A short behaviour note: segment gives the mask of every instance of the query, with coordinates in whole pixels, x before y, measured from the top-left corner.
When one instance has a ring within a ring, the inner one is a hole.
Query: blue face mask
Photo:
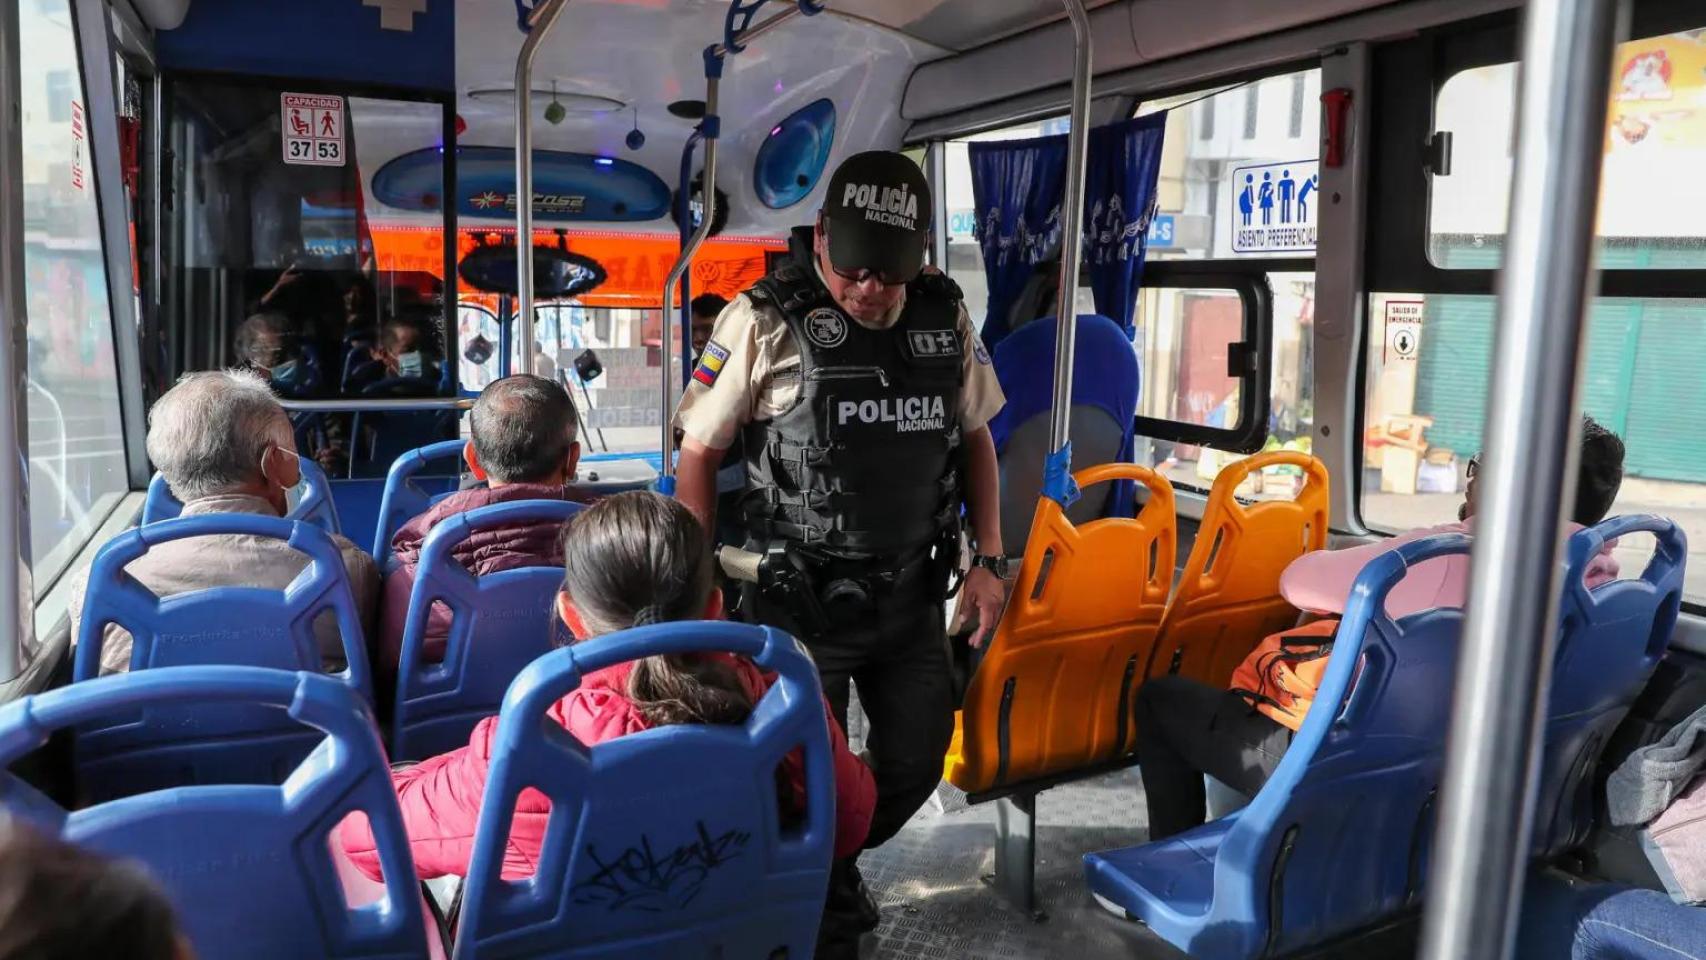
[[[295,359],[291,359],[272,367],[269,374],[269,379],[273,382],[282,386],[292,387],[298,385],[303,371],[301,363]]]
[[[398,356],[399,376],[409,378],[421,378],[424,373],[424,357],[420,351],[409,351]]]

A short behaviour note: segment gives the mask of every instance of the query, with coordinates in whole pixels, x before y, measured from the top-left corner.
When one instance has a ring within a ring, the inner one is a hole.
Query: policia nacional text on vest
[[[743,436],[748,477],[739,508],[749,550],[764,554],[758,586],[768,600],[786,609],[807,635],[821,635],[834,625],[861,619],[879,596],[922,586],[933,599],[945,598],[947,583],[958,562],[964,450],[957,408],[964,374],[957,319],[961,291],[945,276],[924,273],[908,284],[904,310],[893,326],[878,331],[861,326],[841,311],[810,269],[790,263],[755,285],[748,296],[779,311],[800,352],[800,391],[792,406],[770,420],[749,422]]]

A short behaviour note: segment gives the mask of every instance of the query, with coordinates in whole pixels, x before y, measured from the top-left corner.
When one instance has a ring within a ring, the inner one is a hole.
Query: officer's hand
[[[981,648],[989,634],[1000,620],[1006,599],[1006,584],[987,569],[974,566],[967,574],[962,587],[962,611],[968,603],[977,616],[978,626],[968,641],[972,648]]]

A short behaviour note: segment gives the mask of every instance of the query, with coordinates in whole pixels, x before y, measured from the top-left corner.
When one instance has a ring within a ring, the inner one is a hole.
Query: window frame
[[[1368,196],[1388,199],[1378,215],[1365,217],[1360,242],[1366,258],[1361,288],[1363,333],[1369,343],[1380,342],[1382,318],[1370,307],[1374,295],[1392,290],[1425,297],[1458,295],[1499,296],[1499,268],[1442,268],[1429,257],[1432,185],[1426,166],[1430,138],[1437,129],[1435,107],[1444,84],[1466,69],[1519,62],[1520,11],[1507,11],[1436,27],[1418,35],[1382,44],[1371,62]],[[1600,269],[1593,299],[1677,300],[1706,298],[1706,269]],[[1701,8],[1687,0],[1635,0],[1626,37],[1646,38],[1703,27]],[[1367,454],[1361,438],[1368,409],[1372,351],[1362,348],[1355,360],[1355,434],[1350,443],[1352,464],[1360,478]],[[1364,500],[1369,491],[1359,485],[1350,507],[1360,528],[1385,535],[1368,523]],[[1687,613],[1706,616],[1706,599],[1684,596],[1681,605]]]
[[[452,92],[378,84],[203,70],[160,70],[156,79],[160,107],[156,121],[164,135],[175,119],[176,87],[182,83],[224,85],[335,96],[439,105],[443,143],[441,183],[444,197],[455,198],[458,147],[456,95]],[[442,322],[445,326],[445,356],[460,355],[457,326],[460,291],[457,202],[445,202],[440,209],[444,246]],[[161,278],[156,290],[144,297],[143,337],[163,336],[162,319],[167,310],[162,300],[165,282],[164,244],[155,245],[143,267],[144,272]],[[162,202],[160,209],[162,240],[169,229],[164,221],[178,215]],[[148,160],[158,166],[163,158],[154,154]],[[149,407],[158,396],[147,396],[144,404]],[[452,397],[460,391],[460,382],[453,385]],[[361,399],[353,399],[351,404],[363,404]],[[169,359],[168,369],[177,361]]]
[[[63,8],[68,19],[75,62],[68,69],[48,71],[46,79],[64,79],[62,92],[81,105],[90,182],[88,190],[94,213],[107,306],[105,328],[109,336],[124,469],[124,488],[99,494],[86,511],[87,537],[62,539],[39,557],[28,537],[19,544],[26,554],[32,619],[35,607],[78,567],[77,558],[94,544],[129,495],[146,485],[146,460],[140,435],[133,438],[133,426],[143,422],[136,404],[139,380],[136,338],[123,336],[125,329],[135,330],[127,215],[122,204],[113,201],[122,189],[119,165],[114,76],[117,51],[105,7],[86,0],[64,0]],[[30,387],[57,405],[55,394],[32,376],[27,355],[17,358],[23,378],[16,399],[27,420]],[[19,422],[18,439],[23,448],[27,482],[30,441],[27,423]],[[29,483],[25,482],[21,506],[27,517],[31,511]],[[36,15],[49,16],[59,8],[38,3]],[[21,673],[30,669],[22,649],[18,653]],[[33,656],[39,660],[43,650],[38,636]],[[60,115],[50,109],[50,123]],[[112,123],[100,122],[102,117],[114,118]]]
[[[1266,440],[1272,388],[1273,293],[1265,270],[1259,272],[1224,270],[1225,261],[1176,260],[1146,263],[1141,289],[1203,289],[1231,291],[1239,297],[1242,308],[1241,340],[1229,344],[1228,375],[1241,381],[1238,427],[1227,429],[1169,419],[1138,415],[1133,419],[1138,434],[1150,438],[1244,454],[1260,451]],[[1239,364],[1244,370],[1232,369]]]
[[[1261,451],[1267,439],[1267,422],[1272,406],[1274,316],[1274,295],[1267,275],[1278,273],[1318,274],[1318,252],[1288,256],[1145,259],[1139,287],[1211,287],[1235,290],[1245,299],[1246,319],[1242,349],[1256,349],[1259,384],[1246,380],[1247,393],[1240,398],[1240,428],[1225,430],[1163,418],[1136,417],[1137,433],[1148,439],[1203,446],[1235,454],[1252,454]],[[1234,74],[1182,90],[1157,91],[1139,100],[1131,114],[1136,117],[1148,102],[1201,96],[1201,107],[1215,108],[1217,97],[1234,93],[1242,85],[1250,102],[1256,103],[1259,118],[1261,86],[1270,79],[1302,75],[1323,69],[1322,58],[1316,57]],[[1210,182],[1213,207],[1222,201],[1219,177]],[[1252,391],[1260,395],[1252,409],[1249,396]],[[1246,296],[1246,290],[1260,293]]]
[[[1255,343],[1259,384],[1248,381],[1240,399],[1240,428],[1226,430],[1162,418],[1134,417],[1136,429],[1141,438],[1208,447],[1234,454],[1254,454],[1264,447],[1272,401],[1273,293],[1267,276],[1272,273],[1318,273],[1317,253],[1296,256],[1157,259],[1146,255],[1137,290],[1149,287],[1213,287],[1239,292],[1245,308],[1244,349]],[[1197,107],[1211,115],[1219,108],[1215,98],[1246,88],[1247,96],[1258,99],[1260,85],[1268,79],[1324,69],[1321,56],[1235,71],[1180,87],[1160,87],[1135,99],[1125,117],[1139,116],[1148,102],[1176,101],[1169,111]],[[909,147],[922,143],[935,150],[956,137],[999,128],[986,126],[960,134],[937,136],[906,143]],[[932,199],[935,224],[946,224],[947,211],[946,189],[938,189]],[[1081,289],[1090,286],[1087,268],[1081,267],[1077,283]],[[1042,123],[1064,115],[1057,112],[1033,120],[1017,121]],[[1253,402],[1249,394],[1260,393]],[[940,225],[935,233],[946,233]]]
[[[1378,216],[1365,218],[1366,291],[1401,290],[1432,294],[1496,294],[1498,269],[1441,268],[1428,255],[1433,175],[1426,170],[1428,143],[1436,128],[1435,104],[1445,83],[1464,70],[1518,61],[1520,23],[1516,12],[1506,12],[1444,26],[1424,34],[1384,45],[1372,64],[1374,93],[1371,114],[1370,197],[1391,198]],[[1612,269],[1598,273],[1598,296],[1661,299],[1706,297],[1706,269]],[[1647,37],[1703,26],[1700,8],[1678,0],[1649,0],[1637,4],[1631,19],[1630,37]],[[1453,176],[1473,175],[1465,170]]]

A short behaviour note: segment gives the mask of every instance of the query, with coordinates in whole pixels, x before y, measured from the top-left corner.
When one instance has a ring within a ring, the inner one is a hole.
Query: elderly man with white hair
[[[300,465],[290,421],[265,382],[253,373],[232,370],[189,373],[156,402],[150,412],[146,451],[183,507],[182,516],[237,513],[279,517],[288,511],[287,492],[301,481]],[[173,541],[155,547],[126,567],[126,572],[157,597],[223,586],[240,586],[284,590],[306,567],[310,560],[281,540],[243,535],[212,535]],[[371,623],[379,580],[374,560],[352,542],[336,535],[362,623]],[[131,661],[131,639],[123,629],[109,624],[101,658],[103,674],[127,671]],[[345,658],[338,629],[332,617],[323,617],[315,626],[326,665],[340,668]],[[86,570],[74,586],[71,604],[73,638],[77,635],[87,583]]]

